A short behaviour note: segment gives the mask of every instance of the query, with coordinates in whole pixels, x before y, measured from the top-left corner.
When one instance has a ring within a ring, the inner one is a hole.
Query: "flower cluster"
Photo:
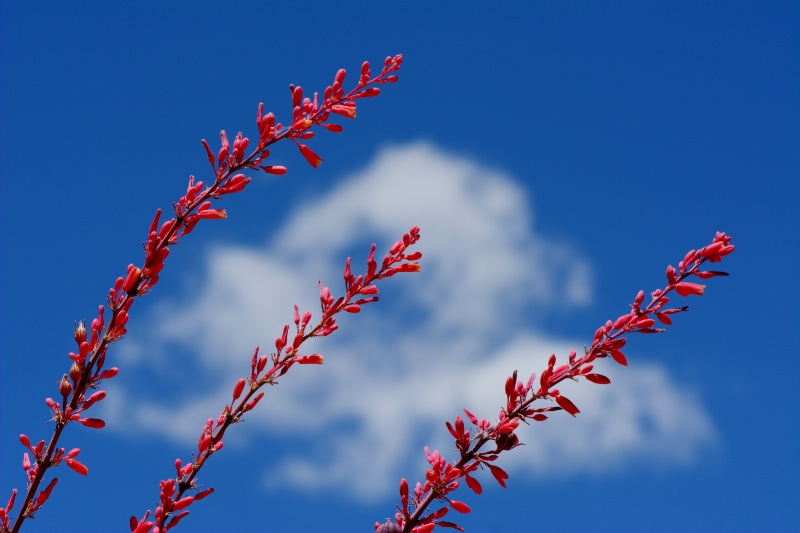
[[[146,294],[155,287],[172,247],[192,232],[201,219],[223,219],[228,215],[224,209],[213,207],[212,203],[226,195],[242,191],[251,180],[242,171],[261,171],[271,174],[285,174],[284,166],[266,164],[270,146],[287,138],[296,144],[304,158],[314,167],[320,166],[321,158],[300,140],[310,140],[314,135],[312,127],[319,126],[333,132],[342,132],[342,126],[328,121],[337,116],[354,119],[358,99],[377,96],[380,92],[378,85],[395,82],[402,62],[402,55],[387,57],[379,74],[373,77],[369,63],[363,63],[356,87],[346,93],[343,86],[347,72],[343,69],[338,71],[331,86],[327,87],[322,99],[315,93],[312,99],[304,98],[300,86],[290,86],[293,110],[291,125],[286,127],[276,122],[273,113],[263,114],[263,103],[258,106],[256,121],[259,136],[254,150],[248,154],[249,139],[239,132],[231,145],[224,130],[220,133],[222,145],[215,155],[207,141],[202,140],[214,177],[207,183],[190,176],[185,195],[173,204],[174,216],[161,223],[162,210],[156,210],[144,246],[145,257],[141,266],[129,265],[124,276],[119,277],[109,291],[107,307],[99,305],[97,317],[90,324],[91,336],[88,340],[84,322],[75,327],[74,337],[78,346],[77,353],[69,353],[72,364],[69,371],[59,382],[60,402],[48,397],[46,402],[56,426],[49,444],[31,447],[27,436],[21,434],[20,441],[32,452],[34,462],[26,452],[22,460],[28,487],[20,512],[12,526],[10,516],[16,494],[16,488],[6,508],[0,508],[0,533],[17,532],[26,518],[31,518],[48,498],[58,480],[54,478],[37,496],[37,491],[47,470],[63,462],[81,474],[87,475],[88,468],[73,458],[80,452],[78,447],[67,453],[57,445],[62,432],[70,422],[78,422],[88,427],[103,428],[103,420],[84,417],[82,413],[105,397],[105,391],[88,392],[98,388],[102,380],[114,377],[118,372],[117,367],[103,370],[108,346],[125,337],[129,313],[135,299]],[[412,268],[402,257],[399,265],[381,271],[386,278],[398,269]],[[362,305],[364,301],[349,303],[349,311]],[[303,360],[291,361],[303,363],[316,362],[313,356]],[[332,309],[329,318],[341,309]],[[171,513],[175,508],[163,512]]]
[[[138,521],[135,516],[129,520],[132,533],[161,533],[174,527],[188,512],[183,510],[195,501],[213,492],[213,488],[204,490],[193,496],[186,496],[186,491],[198,489],[196,476],[211,455],[223,447],[222,438],[229,427],[235,424],[263,398],[264,392],[259,390],[265,385],[272,385],[295,364],[322,364],[324,359],[321,354],[301,354],[300,349],[303,343],[313,337],[326,337],[338,328],[335,315],[341,312],[356,313],[361,310],[361,306],[378,300],[376,281],[390,277],[399,272],[420,272],[420,266],[417,261],[423,255],[419,252],[405,252],[420,239],[419,227],[413,228],[394,244],[382,261],[380,268],[374,258],[376,246],[372,245],[367,261],[367,272],[356,276],[351,271],[350,257],[346,260],[344,272],[345,295],[335,299],[328,287],[320,286],[321,319],[309,328],[313,314],[308,310],[301,315],[298,306],[294,308],[294,333],[290,340],[290,324],[285,325],[282,334],[275,341],[275,350],[270,356],[260,355],[258,346],[252,356],[250,373],[247,379],[241,378],[234,384],[231,403],[225,405],[217,420],[209,418],[201,431],[195,460],[184,466],[179,458],[175,462],[176,478],[161,482],[160,502],[154,514],[154,520],[149,520],[150,510]]]
[[[666,330],[656,327],[656,320],[665,326],[672,325],[671,315],[686,311],[688,307],[666,307],[670,300],[668,294],[674,292],[681,296],[702,295],[706,286],[685,280],[691,277],[702,279],[728,275],[724,272],[699,270],[705,262],[718,262],[735,249],[726,233],[718,232],[710,245],[687,253],[676,269],[671,265],[666,269],[667,285],[652,292],[650,302],[644,307],[645,293],[641,290],[635,298],[629,312],[607,322],[596,331],[591,345],[580,358],[573,349],[567,362],[558,366],[555,353],[550,356],[547,367],[537,379],[534,373],[525,383],[518,381],[516,370],[505,381],[506,405],[501,409],[496,424],[463,409],[474,429],[468,429],[460,415],[446,425],[455,442],[460,458],[452,463],[445,460],[438,451],[425,450],[429,466],[423,483],[417,483],[410,501],[409,487],[406,478],[400,481],[401,504],[397,506],[394,522],[374,523],[377,533],[430,533],[437,526],[464,530],[456,524],[441,520],[451,508],[463,514],[471,510],[465,503],[449,499],[449,495],[459,487],[461,478],[477,495],[482,492],[481,483],[471,475],[478,469],[487,468],[499,484],[504,488],[509,475],[494,463],[502,453],[520,445],[516,431],[521,422],[546,420],[550,412],[563,410],[573,416],[580,412],[577,406],[554,387],[566,379],[576,380],[583,379],[596,384],[610,384],[609,377],[594,372],[594,362],[598,359],[610,357],[620,365],[628,365],[623,350],[628,333],[659,333]],[[552,399],[556,404],[534,408],[534,401]],[[435,500],[448,505],[434,510],[429,509]]]

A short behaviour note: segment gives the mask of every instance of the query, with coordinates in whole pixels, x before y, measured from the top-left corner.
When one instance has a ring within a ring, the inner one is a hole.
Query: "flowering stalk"
[[[424,448],[429,466],[423,483],[418,482],[411,494],[406,478],[400,481],[400,499],[394,522],[375,523],[376,533],[430,533],[437,526],[464,530],[455,523],[441,520],[451,508],[460,513],[470,513],[470,507],[463,502],[450,499],[449,495],[459,487],[461,478],[477,495],[482,493],[481,484],[471,474],[485,466],[504,489],[509,475],[494,463],[502,452],[516,448],[520,443],[515,432],[521,422],[546,420],[550,412],[563,410],[574,416],[580,412],[575,404],[553,387],[565,380],[583,378],[595,384],[609,384],[609,378],[593,372],[593,361],[610,356],[620,365],[627,366],[627,360],[622,351],[628,333],[662,333],[664,329],[654,327],[657,319],[664,327],[673,324],[670,315],[686,311],[689,307],[664,308],[669,301],[668,294],[673,291],[683,297],[703,294],[705,286],[685,280],[693,276],[702,279],[728,275],[723,272],[698,270],[706,261],[717,262],[734,250],[727,235],[718,232],[710,245],[688,252],[676,269],[671,265],[666,269],[667,286],[652,292],[650,303],[643,307],[645,292],[639,291],[629,312],[599,328],[596,332],[590,348],[579,358],[573,349],[567,363],[556,367],[556,354],[550,356],[547,368],[539,375],[538,390],[534,390],[535,374],[525,383],[518,381],[516,370],[505,381],[506,405],[500,411],[498,420],[494,425],[484,418],[480,419],[464,408],[465,413],[475,429],[467,429],[462,418],[458,415],[453,424],[447,421],[446,425],[454,440],[461,457],[450,464],[439,452]],[[557,405],[533,408],[534,401],[551,398]],[[447,505],[431,511],[430,507],[435,500]],[[491,442],[494,449],[483,450]]]
[[[23,456],[23,468],[26,474],[27,490],[20,512],[12,528],[10,515],[17,493],[15,488],[6,507],[0,509],[0,533],[17,532],[26,519],[33,517],[49,497],[58,480],[54,477],[44,490],[37,492],[47,470],[63,462],[81,475],[87,475],[89,469],[75,458],[81,450],[76,448],[67,453],[57,445],[62,433],[68,423],[77,422],[92,428],[102,428],[106,424],[102,420],[84,417],[85,412],[107,395],[104,391],[88,392],[99,387],[102,380],[117,376],[118,368],[103,369],[109,345],[124,337],[130,309],[135,299],[146,294],[156,285],[171,247],[190,234],[201,219],[219,219],[228,216],[224,209],[212,208],[212,201],[243,190],[252,179],[239,172],[243,170],[262,171],[269,174],[285,174],[286,167],[264,164],[270,154],[268,146],[287,138],[296,144],[304,158],[316,169],[323,160],[300,140],[310,140],[314,135],[313,126],[320,126],[334,132],[341,132],[343,126],[327,122],[336,115],[355,119],[357,99],[378,96],[380,90],[377,85],[396,82],[403,56],[386,57],[381,73],[372,78],[369,62],[363,63],[357,86],[346,94],[343,88],[346,72],[343,68],[336,73],[332,86],[327,87],[321,102],[316,92],[313,99],[304,98],[302,87],[290,85],[293,110],[292,122],[287,128],[276,122],[273,113],[263,114],[263,103],[258,106],[256,121],[259,134],[255,149],[248,156],[245,152],[251,142],[239,132],[231,147],[225,131],[221,131],[221,147],[215,156],[206,140],[202,140],[214,175],[213,182],[203,183],[190,176],[186,194],[173,204],[175,216],[159,226],[161,210],[157,210],[144,244],[145,258],[141,266],[129,265],[125,276],[118,278],[109,292],[108,300],[109,314],[103,305],[99,306],[97,317],[90,323],[90,337],[83,321],[73,331],[78,353],[69,353],[72,364],[68,374],[64,374],[59,383],[58,401],[48,397],[46,401],[55,427],[48,446],[43,440],[33,447],[27,435],[20,435],[20,441],[32,454],[33,462],[27,452]]]
[[[335,299],[328,288],[320,285],[321,316],[317,324],[309,329],[312,313],[307,310],[301,317],[298,307],[294,308],[294,338],[289,337],[290,325],[285,325],[282,334],[275,341],[275,351],[269,356],[259,356],[259,347],[252,355],[250,375],[237,381],[233,388],[231,403],[225,405],[217,420],[208,419],[200,434],[196,459],[184,465],[178,457],[175,462],[176,477],[160,482],[160,502],[151,521],[149,509],[139,521],[134,515],[130,519],[130,530],[134,533],[162,533],[176,526],[188,513],[185,509],[195,501],[203,498],[213,492],[213,488],[205,489],[192,496],[185,492],[198,489],[196,476],[211,455],[223,447],[222,439],[228,427],[239,422],[244,414],[254,408],[264,395],[264,391],[258,392],[263,386],[277,384],[276,379],[286,374],[294,364],[323,364],[323,356],[319,354],[302,355],[299,348],[310,338],[328,336],[338,328],[335,315],[341,312],[358,313],[363,305],[377,301],[378,287],[373,283],[401,272],[418,272],[421,266],[416,261],[423,255],[419,252],[406,253],[407,249],[419,240],[419,227],[414,227],[392,246],[379,267],[374,257],[376,248],[373,244],[368,257],[366,274],[356,276],[352,274],[348,257],[344,271],[345,295]],[[271,360],[271,368],[265,370]]]

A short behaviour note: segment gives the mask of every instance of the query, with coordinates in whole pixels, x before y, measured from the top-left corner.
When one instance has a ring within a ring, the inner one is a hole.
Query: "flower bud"
[[[387,517],[387,521],[383,524],[375,523],[375,533],[402,533],[402,528],[397,524],[392,522]]]
[[[243,377],[237,381],[233,393],[233,401],[237,400],[239,398],[243,391],[246,381]]]
[[[139,280],[141,275],[141,271],[138,267],[130,266],[127,275],[124,281],[122,289],[126,292],[130,292],[133,287]]]
[[[644,291],[640,290],[637,294],[637,295],[634,301],[634,308],[638,310],[640,306],[643,302],[645,296]]]
[[[87,336],[87,332],[85,326],[85,321],[80,321],[76,326],[74,333],[74,339],[78,345],[86,341]]]
[[[77,360],[72,365],[70,369],[69,374],[73,381],[73,382],[78,383],[82,375],[84,368]]]
[[[59,390],[61,394],[66,399],[72,391],[72,385],[69,380],[69,376],[66,374],[64,374],[61,381],[59,385]]]
[[[667,279],[669,284],[675,284],[677,281],[677,272],[675,268],[671,265],[670,264],[667,268],[666,273]]]

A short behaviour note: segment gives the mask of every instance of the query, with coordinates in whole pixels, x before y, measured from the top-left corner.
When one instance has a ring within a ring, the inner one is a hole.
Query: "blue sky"
[[[2,249],[0,499],[24,485],[18,435],[49,439],[45,401],[69,366],[73,321],[91,318],[117,276],[142,257],[141,244],[155,208],[166,208],[183,193],[188,174],[208,179],[201,137],[215,143],[220,129],[252,136],[259,101],[285,121],[289,116],[289,82],[321,92],[341,67],[355,74],[364,59],[378,65],[386,55],[405,54],[399,82],[360,106],[358,118],[337,135],[322,130],[310,143],[325,161],[314,171],[291,145],[276,146],[271,159],[290,168],[281,178],[256,175],[246,191],[225,199],[226,221],[205,221],[170,256],[156,291],[133,306],[128,336],[108,353],[121,375],[105,384],[110,396],[95,409],[108,423],[103,431],[69,426],[61,445],[81,448],[88,479],[61,468],[56,493],[26,531],[106,531],[126,529],[128,516],[152,509],[176,456],[188,460],[205,419],[218,414],[236,380],[247,372],[253,345],[270,346],[297,304],[315,311],[317,278],[338,291],[345,257],[361,265],[372,241],[385,249],[412,225],[422,226],[423,273],[386,280],[380,302],[342,320],[341,332],[313,344],[326,358],[324,366],[294,368],[245,422],[235,427],[200,478],[217,492],[192,508],[180,531],[365,531],[394,513],[399,478],[422,479],[426,443],[454,456],[444,424],[464,407],[493,417],[501,404],[505,375],[541,371],[549,354],[580,350],[604,321],[622,314],[637,291],[661,286],[665,266],[725,230],[738,248],[722,265],[732,277],[715,280],[665,335],[631,339],[628,369],[601,364],[612,385],[572,384],[570,396],[583,411],[577,418],[555,416],[524,434],[524,446],[500,460],[511,476],[505,491],[486,478],[484,494],[459,493],[474,511],[457,521],[469,531],[797,531],[798,455],[797,331],[798,183],[800,176],[800,9],[792,2],[511,3],[493,8],[480,3],[301,5],[150,3],[124,9],[104,2],[66,5],[3,2],[0,20],[2,47]]]

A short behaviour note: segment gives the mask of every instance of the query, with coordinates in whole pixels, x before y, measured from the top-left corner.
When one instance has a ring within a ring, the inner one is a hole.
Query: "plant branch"
[[[75,449],[65,455],[64,448],[58,448],[58,442],[67,424],[76,421],[88,427],[103,428],[103,420],[81,417],[81,413],[105,397],[105,392],[99,391],[86,398],[87,391],[98,388],[102,380],[117,376],[117,368],[103,370],[108,346],[124,337],[130,309],[135,299],[147,293],[156,285],[171,247],[178,244],[180,238],[189,234],[201,219],[218,219],[227,217],[225,210],[211,208],[212,201],[244,189],[252,179],[236,172],[244,170],[262,171],[271,174],[285,174],[286,167],[263,164],[270,155],[268,147],[284,139],[290,139],[296,144],[304,158],[316,169],[323,160],[307,146],[297,141],[313,138],[312,126],[320,126],[334,132],[342,132],[342,126],[327,122],[336,115],[355,119],[357,99],[379,95],[378,85],[395,82],[403,56],[386,57],[381,73],[373,77],[367,62],[362,65],[358,85],[347,94],[342,87],[346,74],[344,68],[338,71],[331,86],[326,89],[321,104],[316,93],[313,99],[304,98],[300,86],[291,86],[293,113],[292,123],[285,130],[272,113],[263,116],[263,104],[259,105],[256,119],[259,135],[257,146],[249,155],[244,155],[250,141],[239,133],[231,146],[224,130],[220,133],[222,146],[215,157],[208,143],[202,141],[214,174],[214,182],[207,186],[190,176],[186,194],[172,205],[176,216],[159,226],[161,210],[157,210],[144,245],[145,258],[140,268],[130,264],[125,276],[118,278],[109,292],[108,303],[111,313],[106,326],[104,305],[99,306],[97,318],[92,321],[90,340],[82,321],[76,328],[74,336],[79,350],[69,355],[73,362],[68,374],[64,374],[59,386],[60,404],[49,397],[46,402],[56,426],[47,449],[42,441],[33,448],[25,434],[19,440],[33,453],[34,463],[24,453],[23,462],[28,486],[21,510],[11,528],[9,516],[14,503],[13,495],[0,517],[0,533],[17,533],[26,519],[31,518],[47,499],[56,483],[56,478],[34,498],[47,470],[63,461],[78,473],[85,475],[89,470],[74,458],[81,450]]]
[[[681,296],[702,295],[706,286],[687,281],[691,276],[703,279],[728,275],[717,271],[701,271],[700,267],[707,262],[719,262],[735,248],[726,234],[718,232],[710,245],[697,250],[690,250],[676,268],[670,265],[666,270],[667,286],[651,292],[651,301],[643,307],[645,295],[641,290],[633,301],[630,312],[610,321],[596,331],[590,348],[579,358],[573,349],[567,363],[555,368],[556,356],[551,354],[546,369],[540,374],[538,391],[533,389],[535,374],[524,384],[518,381],[516,370],[505,382],[506,404],[497,423],[493,424],[464,410],[476,430],[465,429],[464,421],[458,416],[453,424],[446,422],[447,427],[454,439],[461,456],[456,462],[449,463],[436,451],[424,450],[431,469],[427,470],[424,483],[417,483],[410,502],[408,482],[404,479],[400,483],[401,504],[397,506],[394,522],[375,523],[377,533],[430,533],[437,526],[454,528],[463,531],[457,524],[440,520],[451,508],[462,513],[470,513],[470,508],[463,502],[451,500],[448,495],[457,489],[462,478],[477,495],[483,492],[480,483],[469,474],[486,466],[500,485],[504,487],[508,474],[494,463],[502,453],[518,446],[520,442],[515,432],[521,422],[546,420],[550,411],[564,410],[573,416],[581,411],[554,387],[565,380],[582,378],[597,384],[608,384],[611,380],[600,374],[593,373],[593,361],[610,356],[620,365],[628,365],[622,350],[628,333],[662,333],[664,329],[654,327],[657,319],[664,327],[673,324],[670,315],[687,311],[689,307],[666,308],[670,293],[674,292]],[[538,408],[533,407],[534,401],[551,398],[557,405]],[[431,512],[430,507],[435,500],[450,505]],[[490,441],[496,446],[493,450],[482,451]],[[415,507],[412,513],[409,503]]]

